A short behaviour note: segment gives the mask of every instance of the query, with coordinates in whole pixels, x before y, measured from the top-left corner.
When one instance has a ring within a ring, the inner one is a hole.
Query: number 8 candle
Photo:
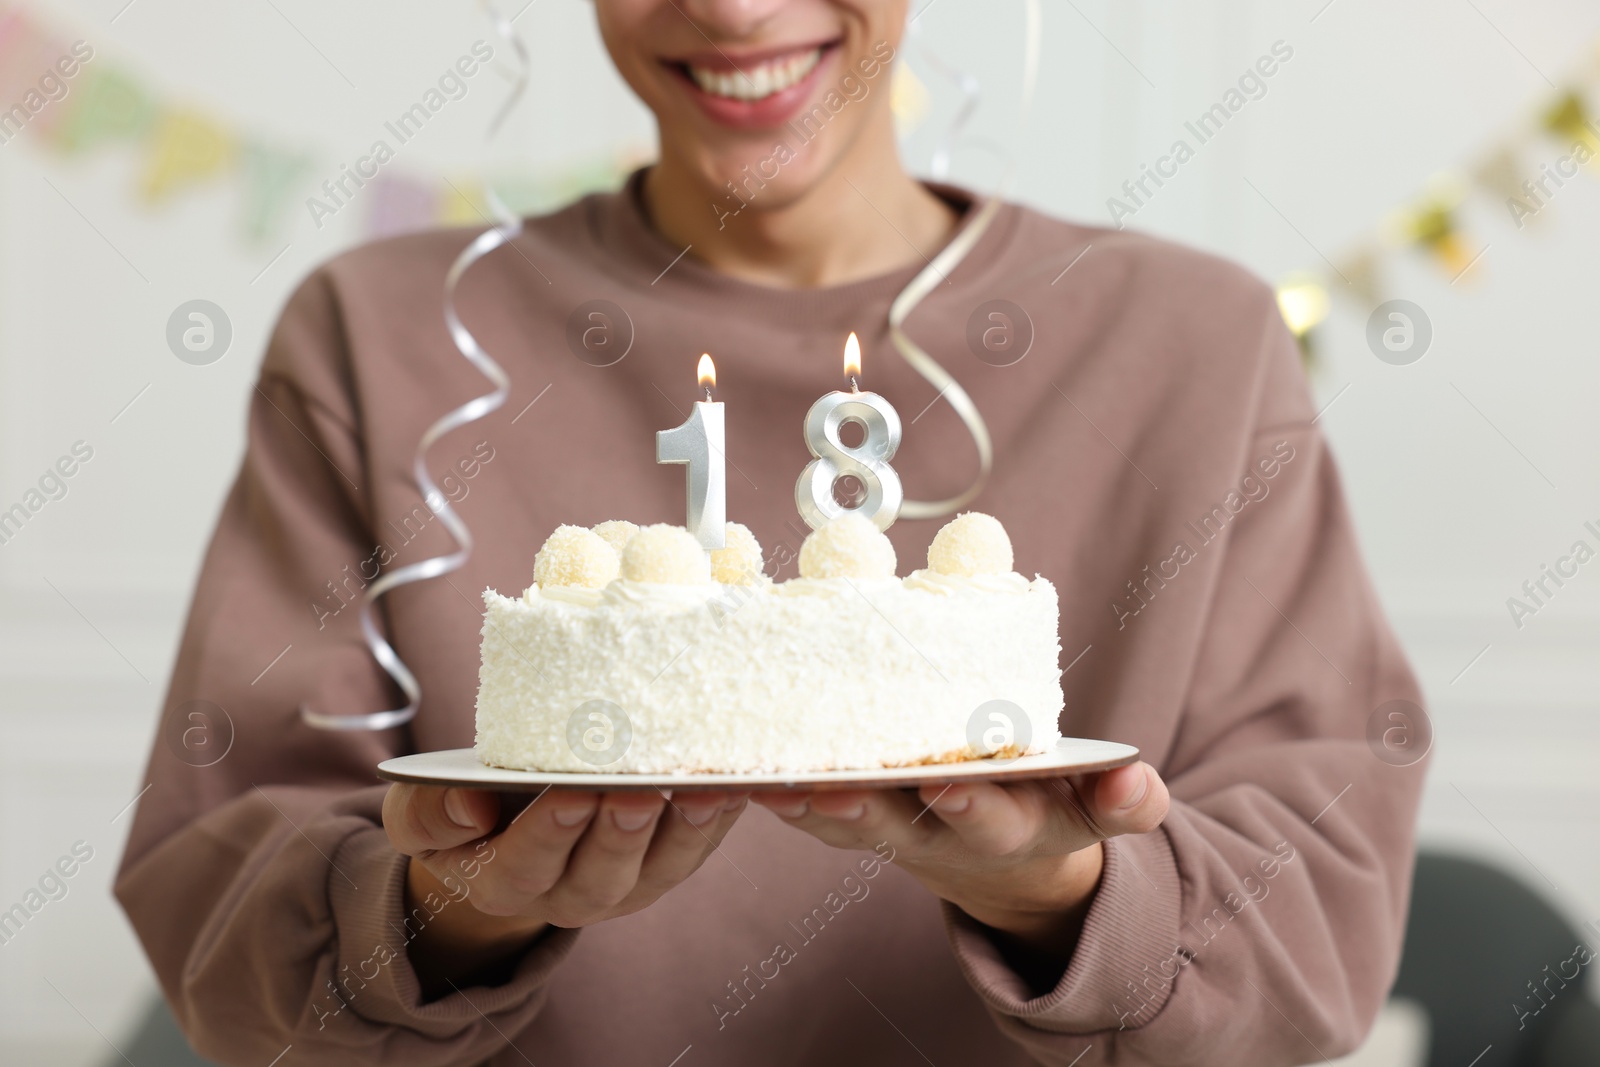
[[[860,344],[853,331],[845,342],[844,372],[850,383],[850,391],[836,390],[816,400],[804,421],[804,440],[815,459],[802,471],[795,488],[796,506],[802,518],[814,529],[849,512],[857,513],[885,531],[896,520],[904,497],[900,479],[889,462],[900,445],[901,423],[896,410],[879,394],[861,391],[857,379],[861,372]],[[865,498],[858,508],[847,508],[834,497],[837,482],[848,475],[860,480],[865,490]],[[864,431],[863,440],[856,446],[845,445],[840,435],[843,425],[856,424]]]
[[[726,547],[726,472],[724,404],[712,401],[712,390],[716,383],[715,368],[709,354],[702,354],[697,369],[699,383],[705,390],[706,400],[696,402],[688,419],[676,428],[656,432],[657,464],[685,464],[687,488],[687,529],[707,551]]]

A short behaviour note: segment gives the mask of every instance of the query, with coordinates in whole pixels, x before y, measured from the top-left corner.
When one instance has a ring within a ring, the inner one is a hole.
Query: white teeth
[[[782,59],[771,60],[733,72],[715,71],[691,65],[687,67],[691,77],[702,90],[713,95],[746,101],[757,101],[788,88],[802,80],[814,68],[821,56],[821,48],[816,48]]]

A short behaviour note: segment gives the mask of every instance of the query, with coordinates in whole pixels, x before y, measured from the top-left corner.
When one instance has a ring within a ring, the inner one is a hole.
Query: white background
[[[108,893],[153,725],[201,550],[239,456],[245,402],[266,333],[290,287],[313,265],[363,236],[355,207],[318,231],[298,206],[280,238],[252,248],[237,237],[238,184],[220,181],[147,211],[133,194],[139,158],[120,148],[63,161],[26,137],[0,148],[0,508],[8,507],[78,438],[92,443],[96,458],[0,554],[0,901],[7,908],[80,838],[96,849],[65,900],[48,905],[0,955],[0,1037],[29,1063],[93,1063],[110,1052],[90,1025],[116,1037],[140,1011],[152,985],[142,954]],[[1478,194],[1462,213],[1482,260],[1458,283],[1416,252],[1390,255],[1390,290],[1425,307],[1436,331],[1428,356],[1406,368],[1379,363],[1364,344],[1365,310],[1340,301],[1323,333],[1315,382],[1376,582],[1425,682],[1438,741],[1423,813],[1424,840],[1492,858],[1552,897],[1573,920],[1600,919],[1600,718],[1600,562],[1592,563],[1519,631],[1504,602],[1600,519],[1600,457],[1593,432],[1600,377],[1593,292],[1600,185],[1593,171],[1562,190],[1534,227],[1515,229],[1502,200]],[[905,145],[910,165],[922,170],[956,98],[916,48],[978,76],[984,100],[971,129],[1017,156],[1020,198],[1055,213],[1105,223],[1106,200],[1281,38],[1295,57],[1133,220],[1134,225],[1230,255],[1271,279],[1339,259],[1439,172],[1464,164],[1539,112],[1564,74],[1600,60],[1600,10],[1581,0],[1275,1],[1045,0],[1038,97],[1026,126],[1018,120],[1023,24],[1021,3],[935,0],[904,52],[932,93],[929,117]],[[27,7],[68,41],[80,37],[170,100],[200,103],[235,128],[314,153],[318,180],[357,155],[472,42],[492,35],[473,4],[284,1],[242,5],[152,0],[87,0]],[[533,82],[524,104],[491,148],[482,135],[506,82],[491,70],[390,164],[412,175],[468,176],[498,167],[553,170],[652,138],[651,124],[604,60],[587,3],[538,0],[516,21],[533,54]],[[196,296],[224,306],[236,331],[229,356],[206,368],[179,363],[163,341],[168,313]],[[991,153],[958,152],[953,176],[981,188],[997,174]],[[1563,146],[1534,137],[1528,161],[1555,160]]]

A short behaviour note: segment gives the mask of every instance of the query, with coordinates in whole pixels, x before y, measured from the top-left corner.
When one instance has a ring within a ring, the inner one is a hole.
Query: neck
[[[698,170],[663,146],[662,160],[645,174],[643,202],[655,228],[671,243],[684,247],[716,271],[741,280],[782,288],[818,288],[844,284],[926,262],[944,245],[960,219],[952,208],[905,172],[895,147],[889,115],[884,111],[885,130],[868,129],[836,164],[796,198],[775,206],[763,205],[759,190],[752,196],[740,187],[745,206],[724,186],[711,186]]]

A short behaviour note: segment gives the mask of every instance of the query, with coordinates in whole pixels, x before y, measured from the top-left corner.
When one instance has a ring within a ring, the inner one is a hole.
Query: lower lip
[[[815,66],[797,83],[756,101],[746,101],[712,94],[705,91],[681,68],[672,68],[691,96],[709,118],[726,127],[743,130],[766,129],[782,125],[798,114],[810,96],[813,88],[831,62],[837,48],[825,47]]]

